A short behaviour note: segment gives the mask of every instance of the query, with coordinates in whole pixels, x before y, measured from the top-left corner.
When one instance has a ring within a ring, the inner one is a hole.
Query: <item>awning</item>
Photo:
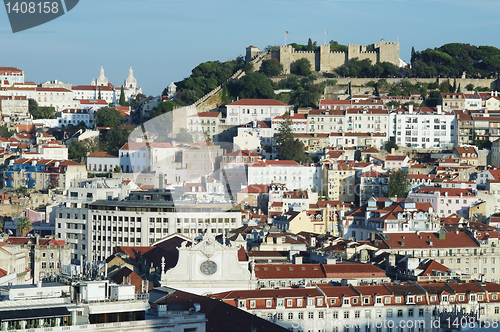
[[[14,310],[0,311],[0,321],[12,321],[33,319],[50,318],[72,316],[66,307],[53,307],[51,308],[29,309]]]

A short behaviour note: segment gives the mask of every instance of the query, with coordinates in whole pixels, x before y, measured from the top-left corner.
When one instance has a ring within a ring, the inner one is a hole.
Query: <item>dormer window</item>
[[[344,298],[343,301],[344,306],[345,305],[349,305],[350,303],[349,298]]]
[[[408,296],[407,301],[408,299],[408,303],[413,304],[415,303],[414,298],[414,296]]]

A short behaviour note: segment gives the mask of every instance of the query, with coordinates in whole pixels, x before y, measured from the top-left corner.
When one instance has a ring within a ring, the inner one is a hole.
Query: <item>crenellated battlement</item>
[[[273,53],[283,66],[285,73],[289,73],[297,60],[304,58],[308,59],[311,64],[312,70],[324,72],[330,72],[342,66],[352,59],[356,58],[360,60],[369,59],[373,64],[379,62],[389,62],[395,65],[399,65],[399,41],[395,42],[387,42],[382,40],[377,44],[368,45],[373,47],[373,51],[367,51],[367,46],[356,43],[349,43],[347,52],[335,51],[330,51],[330,44],[321,44],[316,51],[299,51],[294,49],[292,45],[280,45],[279,51]],[[249,49],[247,51],[247,59],[252,59],[251,55],[255,56],[260,51],[256,48]]]

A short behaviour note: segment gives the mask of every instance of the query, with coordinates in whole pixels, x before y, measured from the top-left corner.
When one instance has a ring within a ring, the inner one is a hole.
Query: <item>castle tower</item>
[[[399,66],[399,42],[386,42],[382,39],[379,44],[378,46],[379,56],[379,61],[382,62],[389,62],[397,66]]]
[[[291,45],[281,45],[280,47],[279,60],[280,62],[283,66],[283,73],[285,74],[289,74],[290,72],[291,65],[292,61],[292,51],[293,49]]]
[[[101,65],[99,76],[97,79],[96,85],[99,86],[107,86],[108,84],[108,80],[104,75],[104,70],[102,66]]]
[[[324,72],[330,72],[331,70],[330,57],[330,45],[328,44],[324,44],[320,45],[320,61],[319,71]]]
[[[246,48],[246,53],[245,60],[246,62],[250,62],[260,51],[260,49],[252,45]]]
[[[125,87],[129,89],[135,89],[137,86],[137,81],[134,77],[132,68],[130,67],[128,71],[128,75],[126,79],[125,80]]]

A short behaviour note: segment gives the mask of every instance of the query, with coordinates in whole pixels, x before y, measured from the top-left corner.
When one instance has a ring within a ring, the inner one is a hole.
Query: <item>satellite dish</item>
[[[9,229],[8,228],[7,232],[9,235],[13,235],[12,231]]]

